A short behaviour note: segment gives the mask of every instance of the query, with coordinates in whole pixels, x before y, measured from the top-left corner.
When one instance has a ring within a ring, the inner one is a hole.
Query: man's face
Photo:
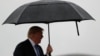
[[[36,44],[42,43],[41,42],[41,41],[43,37],[43,36],[42,32],[38,32],[34,34],[31,34],[32,38],[31,38],[35,43]]]

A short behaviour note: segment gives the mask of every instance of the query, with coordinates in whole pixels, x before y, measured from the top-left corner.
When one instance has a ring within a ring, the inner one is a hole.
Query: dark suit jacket
[[[30,42],[28,41],[30,40],[26,40],[22,42],[16,46],[13,56],[36,56],[36,54]],[[40,46],[42,53],[41,51],[41,56],[47,56],[45,55],[44,55],[41,47]]]

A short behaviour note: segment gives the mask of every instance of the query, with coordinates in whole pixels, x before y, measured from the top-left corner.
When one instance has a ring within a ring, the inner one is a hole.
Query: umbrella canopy
[[[49,2],[45,2],[39,1],[37,2],[33,2],[25,4],[16,9],[8,18],[3,24],[7,23],[16,24],[17,26],[17,24],[32,23],[47,23],[48,25],[49,40],[49,44],[50,42],[50,36],[49,23],[55,22],[68,21],[76,21],[76,25],[78,34],[79,36],[79,33],[77,21],[88,20],[94,20],[86,11],[79,6],[71,2],[63,1],[59,1]]]
[[[61,1],[47,2],[37,1],[39,2],[33,2],[26,4],[23,5],[14,11],[8,18],[4,23],[20,24],[27,23],[48,23],[62,21],[78,21],[85,20],[89,20],[93,19],[87,12],[77,5],[71,2]]]

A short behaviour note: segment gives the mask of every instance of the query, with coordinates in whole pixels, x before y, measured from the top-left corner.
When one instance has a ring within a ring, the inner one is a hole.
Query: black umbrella
[[[25,4],[16,9],[8,18],[3,24],[8,23],[12,24],[16,24],[17,26],[17,24],[32,23],[47,23],[48,24],[48,28],[49,40],[49,45],[50,43],[50,36],[49,27],[49,23],[55,22],[70,21],[75,21],[76,23],[77,30],[78,36],[79,34],[78,26],[77,22],[84,20],[94,20],[87,12],[77,5],[71,2],[63,1],[59,1],[49,2],[45,2],[39,1],[37,2],[33,2]]]

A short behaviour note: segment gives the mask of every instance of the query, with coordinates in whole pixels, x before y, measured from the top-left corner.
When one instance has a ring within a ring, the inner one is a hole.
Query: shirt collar
[[[31,40],[33,39],[28,38],[33,47],[35,46],[35,42],[33,41]]]

